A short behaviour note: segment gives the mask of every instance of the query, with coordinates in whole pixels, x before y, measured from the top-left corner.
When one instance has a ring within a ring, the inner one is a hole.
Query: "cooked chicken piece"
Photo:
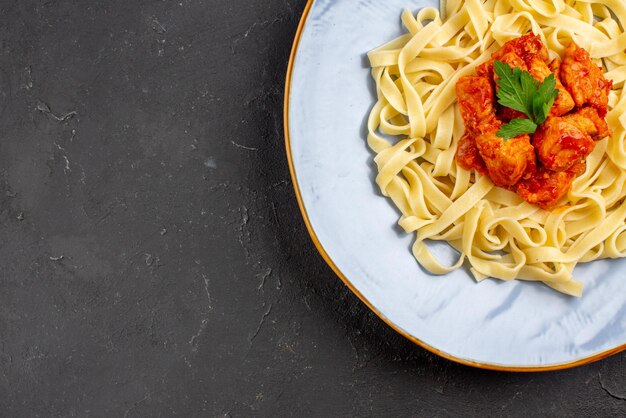
[[[608,96],[612,83],[604,78],[601,68],[596,66],[590,59],[588,52],[573,42],[566,48],[560,70],[561,80],[572,96],[577,107],[581,108],[587,104],[597,109],[599,115],[603,118],[607,114]]]
[[[585,172],[586,166],[584,162],[579,162],[566,171],[557,172],[548,170],[541,168],[533,175],[529,178],[520,181],[517,186],[517,192],[523,199],[532,204],[535,204],[544,209],[549,210],[553,209],[561,198],[568,192],[575,177]]]
[[[460,112],[467,130],[476,134],[492,130],[492,127],[498,123],[495,116],[494,99],[494,91],[490,80],[484,77],[476,76],[464,76],[459,79],[456,85],[456,90]]]
[[[591,136],[595,141],[600,140],[612,134],[605,119],[600,116],[595,108],[591,107],[586,107],[578,111],[567,115],[563,117],[565,119],[576,126],[584,132]]]
[[[498,50],[492,53],[490,60],[477,67],[476,71],[478,75],[492,79],[494,78],[493,64],[496,59],[509,64],[511,68],[518,67],[527,71],[530,64],[533,58],[538,58],[544,62],[548,60],[548,53],[547,49],[539,37],[532,33],[512,40],[507,42]]]
[[[515,185],[535,162],[535,155],[533,146],[530,143],[530,137],[526,134],[506,140],[504,140],[496,135],[499,126],[495,126],[492,131],[476,136],[475,140],[478,149],[484,161],[491,179],[496,185],[506,187]],[[530,169],[534,170],[534,166]]]
[[[562,117],[550,117],[538,128],[533,137],[533,144],[537,151],[539,159],[546,168],[555,171],[563,171],[586,158],[594,149],[594,140],[598,140],[610,135],[611,133],[605,120],[599,116],[595,108],[588,107]]]
[[[466,131],[459,141],[456,154],[456,162],[463,168],[469,170],[473,168],[484,175],[489,175],[484,161],[477,147],[474,136],[470,133]]]
[[[574,102],[571,96],[559,81],[557,81],[557,88],[559,91],[558,96],[557,96],[549,113],[549,115],[554,116],[560,116],[566,114],[574,108]]]
[[[526,64],[522,58],[518,56],[515,52],[509,52],[502,55],[497,58],[493,58],[477,67],[476,70],[477,74],[480,76],[486,77],[491,80],[496,80],[497,78],[494,72],[494,61],[497,59],[505,63],[509,64],[510,68],[518,67],[523,70],[527,71],[528,69]]]
[[[506,42],[500,49],[492,54],[492,58],[496,59],[500,59],[505,55],[512,52],[519,56],[528,66],[533,58],[537,57],[547,63],[549,56],[547,48],[543,43],[538,35],[531,33],[528,34],[523,36]]]
[[[593,149],[595,144],[590,135],[565,117],[549,117],[543,124],[539,126],[533,137],[533,144],[537,151],[539,160],[546,169],[557,171],[565,171],[578,162],[583,161],[586,157]]]
[[[555,116],[560,116],[570,111],[574,108],[575,104],[573,99],[561,82],[558,76],[558,71],[555,75],[556,87],[559,92],[550,111],[550,115]],[[538,57],[533,57],[529,65],[529,73],[540,83],[551,74],[553,73],[548,65],[543,60]],[[554,61],[550,64],[553,65]]]

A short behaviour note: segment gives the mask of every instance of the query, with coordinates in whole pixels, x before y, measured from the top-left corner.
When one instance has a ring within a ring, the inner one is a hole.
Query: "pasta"
[[[466,260],[477,282],[489,277],[505,280],[519,279],[543,282],[557,291],[576,296],[582,295],[583,283],[572,277],[575,264],[599,259],[626,257],[626,99],[623,88],[626,77],[626,4],[621,0],[451,0],[443,3],[442,11],[429,7],[421,9],[416,15],[405,9],[401,17],[407,33],[368,53],[377,92],[377,100],[368,118],[368,145],[374,151],[378,172],[376,181],[382,193],[390,198],[401,212],[399,224],[408,233],[417,234],[412,250],[418,262],[433,274],[445,274],[461,267]],[[549,212],[526,202],[515,193],[495,186],[488,177],[459,167],[454,160],[457,144],[465,129],[456,104],[455,85],[460,76],[469,75],[505,42],[531,31],[540,36],[553,56],[560,55],[572,40],[590,52],[591,58],[604,67],[605,77],[613,82],[606,119],[614,135],[599,142],[587,159],[587,170],[575,180],[561,207]],[[443,265],[427,247],[428,240],[446,241],[461,254],[453,265]]]

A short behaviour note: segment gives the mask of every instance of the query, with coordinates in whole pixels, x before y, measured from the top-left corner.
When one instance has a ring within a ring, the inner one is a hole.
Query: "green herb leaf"
[[[523,71],[518,67],[511,69],[508,65],[496,59],[494,63],[494,69],[499,78],[496,82],[498,87],[497,92],[498,103],[502,105],[524,113],[527,117],[532,118],[532,98],[535,94],[537,89],[537,83],[528,73]],[[522,74],[526,73],[530,79]]]
[[[524,112],[527,116],[532,118],[533,113],[534,115],[533,100],[537,95],[539,84],[529,72],[519,70],[521,74],[520,81],[524,102],[527,108],[527,112]]]
[[[497,133],[498,136],[506,140],[510,139],[522,134],[528,134],[533,133],[537,130],[537,125],[533,121],[528,119],[517,118],[512,120],[507,124],[503,125]]]
[[[533,107],[534,119],[537,124],[541,124],[546,120],[550,110],[558,94],[558,90],[556,88],[556,81],[553,73],[546,77],[539,87],[533,99]]]
[[[502,126],[497,135],[506,140],[525,133],[534,133],[538,125],[545,121],[558,94],[555,77],[551,73],[540,85],[530,73],[518,67],[512,69],[509,65],[497,59],[494,63],[495,73],[499,78],[496,82],[498,88],[496,94],[499,104],[521,112],[529,119],[514,119],[510,122]]]

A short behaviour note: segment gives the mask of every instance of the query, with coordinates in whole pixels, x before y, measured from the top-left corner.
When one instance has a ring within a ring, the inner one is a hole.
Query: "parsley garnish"
[[[507,124],[503,125],[497,133],[498,136],[503,138],[506,140],[517,136],[524,133],[534,133],[537,127],[537,125],[532,121],[528,119],[518,118],[512,120]]]
[[[531,74],[517,67],[511,69],[509,65],[497,60],[493,63],[495,71],[499,78],[496,82],[498,88],[496,94],[499,104],[521,112],[526,115],[529,119],[517,118],[512,120],[507,124],[503,125],[496,134],[506,140],[527,133],[534,133],[538,126],[545,121],[552,106],[558,94],[555,77],[551,73],[540,85]]]

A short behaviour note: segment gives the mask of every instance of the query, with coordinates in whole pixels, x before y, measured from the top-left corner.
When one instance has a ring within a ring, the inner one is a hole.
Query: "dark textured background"
[[[285,159],[282,128],[283,81],[292,40],[305,0],[214,0],[70,2],[66,1],[0,0],[0,415],[9,417],[54,416],[194,416],[497,415],[626,415],[626,354],[621,354],[597,363],[567,371],[537,374],[514,374],[483,371],[453,364],[429,353],[398,336],[364,307],[333,274],[314,249],[300,218]]]

